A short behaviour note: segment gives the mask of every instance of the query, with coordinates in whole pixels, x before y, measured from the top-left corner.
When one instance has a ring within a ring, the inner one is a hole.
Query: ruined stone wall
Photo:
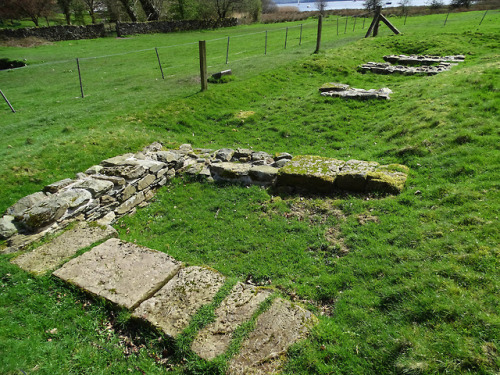
[[[45,39],[49,41],[80,40],[78,39],[92,39],[106,36],[105,28],[104,24],[95,24],[97,25],[75,26],[57,26],[34,28],[6,29],[0,29],[0,38],[16,38],[18,39],[30,37],[35,37]]]
[[[237,18],[226,18],[219,20],[196,20],[162,21],[147,22],[141,23],[117,23],[116,28],[117,36],[138,34],[157,33],[165,33],[181,31],[197,30],[236,26],[237,22]]]

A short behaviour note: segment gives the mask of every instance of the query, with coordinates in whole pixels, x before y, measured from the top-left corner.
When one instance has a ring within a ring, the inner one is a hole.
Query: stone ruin
[[[288,153],[269,154],[265,152],[248,149],[193,149],[191,145],[181,145],[177,150],[163,150],[162,144],[154,143],[138,153],[129,153],[107,159],[81,173],[77,173],[75,178],[67,178],[45,186],[43,190],[24,197],[7,209],[0,221],[0,238],[7,239],[8,247],[5,251],[12,252],[24,247],[35,238],[54,231],[72,221],[97,221],[101,224],[111,224],[121,216],[132,213],[139,207],[143,207],[155,196],[157,189],[163,186],[176,175],[183,174],[209,181],[228,181],[249,185],[253,184],[276,189],[280,191],[331,194],[338,191],[366,193],[397,194],[402,191],[406,179],[407,167],[400,165],[381,165],[377,163],[354,160],[347,161],[313,156],[293,156]]]
[[[361,100],[371,99],[390,99],[389,95],[393,92],[388,88],[374,89],[364,90],[366,89],[351,88],[348,84],[334,83],[324,83],[319,89],[321,96],[338,97],[350,99],[348,98],[363,99]]]
[[[51,272],[53,276],[130,311],[132,317],[149,323],[173,339],[183,332],[201,307],[210,304],[227,281],[224,275],[208,267],[188,266],[165,253],[120,240],[115,229],[109,225],[122,215],[133,213],[137,208],[146,205],[158,189],[177,174],[186,174],[210,181],[231,181],[241,183],[327,194],[337,191],[399,193],[405,185],[407,168],[401,165],[380,165],[375,162],[352,160],[346,161],[315,156],[295,156],[285,153],[271,155],[265,152],[246,149],[194,149],[186,143],[175,150],[163,150],[162,144],[154,143],[140,152],[121,155],[107,159],[70,179],[65,179],[46,186],[42,191],[23,198],[9,208],[0,221],[0,236],[7,239],[9,247],[0,250],[5,253],[20,252],[11,262],[26,271],[39,275]],[[255,286],[250,281],[246,283],[237,282],[214,311],[215,320],[198,331],[190,348],[207,362],[227,352],[233,339],[233,333],[243,324],[253,319],[255,327],[242,342],[238,353],[228,360],[228,375],[276,373],[282,366],[291,345],[305,338],[318,319],[300,304],[283,298],[271,287]],[[27,246],[52,232],[57,232],[41,245],[32,249]],[[77,256],[80,251],[95,247]],[[270,307],[261,309],[265,302]]]
[[[434,75],[445,71],[449,71],[452,67],[465,60],[465,56],[461,55],[449,56],[442,57],[438,56],[420,55],[413,55],[409,56],[403,55],[388,55],[383,57],[386,63],[369,62],[360,66],[359,70],[363,72],[371,72],[379,74],[391,74],[396,73],[404,75]],[[398,63],[400,65],[391,65],[394,64]]]

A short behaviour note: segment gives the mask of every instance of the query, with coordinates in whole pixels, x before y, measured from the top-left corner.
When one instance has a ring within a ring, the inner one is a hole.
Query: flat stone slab
[[[205,360],[210,360],[224,353],[227,349],[231,341],[233,332],[243,323],[249,320],[258,308],[261,303],[273,293],[269,290],[260,288],[250,285],[241,283],[237,283],[233,288],[231,292],[223,301],[219,307],[215,310],[216,320],[207,326],[199,332],[191,347],[193,351]]]
[[[13,259],[11,262],[17,265],[26,271],[36,274],[41,274],[46,272],[55,268],[75,254],[79,250],[110,237],[117,237],[117,233],[115,229],[109,226],[102,227],[97,225],[93,225],[86,222],[78,222],[75,227],[63,233],[48,243],[46,243],[30,252],[21,255]]]
[[[133,309],[146,299],[150,297],[175,276],[181,267],[181,263],[164,253],[144,247],[114,239],[109,240],[67,263],[53,274],[59,278],[126,308]]]
[[[142,303],[133,313],[134,317],[145,319],[155,326],[159,328],[168,335],[175,338],[179,334],[187,327],[192,317],[200,307],[211,302],[220,287],[224,284],[225,278],[220,273],[206,268],[198,267],[189,267],[182,270],[164,286],[152,297]]]
[[[354,160],[345,161],[314,156],[297,156],[278,171],[277,186],[287,186],[298,187],[309,192],[318,193],[330,193],[336,190],[341,190],[358,192],[398,194],[403,190],[407,177],[408,167],[399,164],[383,165],[373,162]]]
[[[463,62],[465,59],[465,55],[440,56],[430,55],[387,55],[382,57],[386,61],[394,64],[398,63],[404,65],[430,65],[442,62]]]
[[[389,74],[418,75],[434,75],[445,71],[449,71],[457,63],[452,63],[442,62],[435,66],[430,65],[414,66],[392,65],[389,63],[385,63],[369,62],[358,67],[363,73],[368,71],[379,74]]]
[[[317,322],[317,318],[310,312],[299,306],[281,298],[277,298],[273,302],[270,308],[259,316],[257,320],[255,329],[243,343],[239,354],[230,361],[228,374],[264,374],[275,373],[282,364],[284,355],[290,346],[300,340],[306,337],[311,327]]]

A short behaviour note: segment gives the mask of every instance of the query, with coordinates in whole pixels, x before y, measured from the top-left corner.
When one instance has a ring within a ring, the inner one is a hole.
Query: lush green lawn
[[[500,372],[500,296],[499,207],[499,80],[500,13],[491,11],[478,29],[483,12],[452,14],[445,27],[443,15],[402,19],[391,19],[405,34],[393,37],[382,25],[380,38],[360,39],[365,32],[350,22],[346,34],[336,35],[336,18],[326,21],[325,46],[332,48],[318,55],[308,56],[314,48],[314,23],[304,28],[303,46],[298,47],[298,28],[289,29],[292,45],[283,50],[284,25],[261,25],[208,32],[134,37],[130,39],[66,42],[29,49],[1,48],[0,52],[10,58],[25,58],[34,65],[12,72],[0,72],[1,88],[20,111],[14,115],[2,107],[0,122],[1,187],[0,208],[5,209],[19,198],[63,177],[69,177],[106,157],[139,149],[155,139],[172,146],[189,141],[196,147],[252,147],[257,150],[404,163],[412,169],[404,192],[396,197],[334,196],[324,199],[317,197],[279,196],[257,187],[219,186],[178,179],[158,193],[155,203],[117,224],[121,237],[166,252],[185,263],[210,265],[233,279],[270,282],[285,295],[304,302],[321,318],[309,339],[292,348],[285,373],[312,373],[473,373],[494,374]],[[158,341],[158,335],[147,330],[147,344],[128,356],[129,347],[116,331],[127,317],[100,302],[90,303],[84,296],[48,277],[30,277],[8,263],[9,255],[0,260],[0,372],[5,373],[85,373],[161,373],[164,358],[175,365],[176,372],[205,373],[221,371],[225,360],[207,366],[186,349],[195,328],[203,325],[210,312],[202,312],[177,345]],[[448,72],[432,77],[384,76],[356,72],[358,64],[379,60],[388,53],[466,54],[466,61]],[[225,68],[226,36],[231,34],[229,67],[235,72],[235,81],[222,85],[211,85],[206,93],[198,93],[196,43],[201,38],[208,40],[209,63],[214,71]],[[394,92],[388,102],[360,102],[320,97],[316,88],[330,80],[364,88],[390,87]],[[148,51],[81,61],[87,98],[78,100],[79,90],[73,58],[111,55],[141,49]],[[162,82],[152,47],[195,43],[159,49],[167,74],[175,75]],[[269,33],[270,51],[263,57],[264,29],[277,28]],[[125,334],[137,335],[132,325],[125,325]],[[237,115],[242,111],[255,112],[243,120]],[[144,335],[134,341],[139,346]]]

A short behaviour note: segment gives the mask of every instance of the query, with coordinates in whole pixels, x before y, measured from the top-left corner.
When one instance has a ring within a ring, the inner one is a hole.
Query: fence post
[[[339,17],[337,17],[337,37],[339,34]]]
[[[354,16],[354,20],[353,33],[355,30],[356,22],[357,18],[358,17]]]
[[[348,21],[348,17],[350,16],[347,16],[346,19],[345,29],[344,34],[346,34],[347,27]]]
[[[230,37],[228,35],[227,44],[226,59],[226,64],[228,64],[229,48],[230,41]]]
[[[315,54],[319,52],[320,48],[321,41],[322,25],[322,17],[321,13],[318,17],[318,23],[317,38],[316,49],[314,52]]]
[[[162,77],[163,80],[164,78],[164,74],[162,69],[161,62],[160,60],[158,51],[156,47],[155,48],[155,49],[159,65]]]
[[[265,55],[267,55],[267,48],[268,36],[268,32],[266,29],[265,34]]]
[[[1,89],[0,92],[0,93],[10,108],[13,113],[17,113],[16,112],[11,104],[7,98],[2,91]]]
[[[480,26],[482,23],[488,11],[487,9],[483,16],[478,26]]]
[[[362,29],[364,29],[365,23],[365,21],[366,17],[363,17],[363,20]]]
[[[446,18],[444,22],[444,25],[442,26],[445,26],[447,22],[448,17],[450,13],[451,12],[448,12]]]
[[[299,47],[301,44],[302,38],[302,34],[303,24],[301,24],[300,27],[300,32],[299,43]]]
[[[80,72],[79,58],[76,58],[78,72],[79,76],[79,80],[80,84],[81,94],[82,98],[84,98],[84,94],[82,82],[81,71]]]
[[[207,81],[207,73],[206,52],[206,43],[203,39],[203,41],[199,41],[199,51],[200,67],[201,89],[201,91],[206,91],[208,86]]]
[[[288,26],[286,29],[285,40],[284,48],[285,50],[287,46],[288,30]]]
[[[407,12],[405,15],[404,25],[406,25],[406,22],[408,14]]]

